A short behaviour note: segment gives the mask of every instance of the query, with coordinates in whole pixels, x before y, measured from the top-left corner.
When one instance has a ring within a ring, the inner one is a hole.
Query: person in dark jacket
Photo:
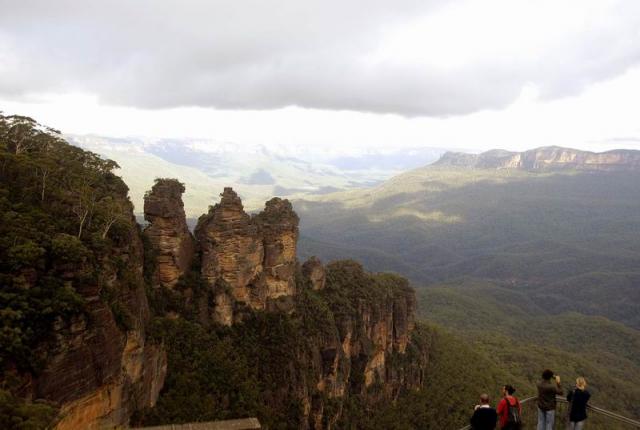
[[[586,389],[587,384],[585,378],[579,377],[576,381],[576,388],[567,394],[567,399],[570,403],[570,410],[568,430],[583,430],[585,422],[587,418],[587,413],[586,411],[588,402],[590,398],[590,394]]]
[[[562,390],[560,384],[560,377],[556,375],[551,370],[547,369],[542,373],[542,380],[537,384],[538,398],[537,396],[538,418],[537,430],[553,430],[555,421],[556,399],[556,395],[562,395]]]
[[[476,405],[474,413],[470,420],[471,428],[474,430],[494,430],[497,423],[497,414],[495,409],[490,406],[490,400],[488,394],[482,394],[480,397],[480,404]]]
[[[522,407],[517,397],[513,395],[516,391],[514,387],[510,385],[504,385],[502,392],[503,397],[497,406],[497,412],[499,419],[501,430],[518,430],[522,427],[520,422],[512,422],[510,419],[510,408],[517,408],[517,417],[520,418],[522,413]]]

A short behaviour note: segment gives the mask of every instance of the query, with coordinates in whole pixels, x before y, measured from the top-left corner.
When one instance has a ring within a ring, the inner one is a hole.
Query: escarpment
[[[415,295],[405,279],[392,275],[381,274],[375,275],[366,273],[360,264],[350,261],[338,261],[330,264],[326,269],[326,287],[321,290],[314,286],[313,292],[325,300],[333,318],[333,324],[326,322],[327,327],[335,327],[335,332],[316,341],[314,352],[314,361],[306,366],[317,370],[313,387],[304,403],[309,405],[309,426],[314,429],[331,428],[332,424],[349,417],[342,417],[342,408],[346,399],[357,399],[365,411],[382,402],[393,402],[401,393],[422,388],[429,351],[412,343],[412,334],[415,328]],[[337,409],[327,410],[327,404],[337,405]],[[313,286],[312,279],[304,279]],[[318,260],[312,262],[317,269]],[[306,270],[307,276],[314,273]]]
[[[151,342],[148,335],[151,316],[143,276],[143,244],[139,227],[134,217],[127,186],[113,172],[118,164],[68,144],[57,132],[27,117],[0,114],[0,247],[0,332],[0,387],[4,422],[0,423],[1,428],[51,428],[54,423],[40,421],[45,412],[56,415],[57,429],[101,429],[126,425],[135,410],[153,406],[164,383],[166,368],[166,353],[160,343]],[[22,411],[15,412],[8,398],[45,401],[37,403],[39,412],[26,423]]]
[[[451,152],[446,153],[434,165],[466,167],[485,169],[501,169],[544,170],[565,169],[613,171],[620,170],[640,170],[640,151],[630,150],[615,150],[599,153],[552,146],[539,148],[522,152],[514,152],[502,150],[493,150],[478,154],[470,154]]]
[[[127,218],[122,220],[120,238],[96,263],[100,268],[94,281],[87,280],[88,261],[66,262],[54,269],[63,281],[74,288],[86,303],[84,312],[67,322],[60,320],[55,324],[54,340],[47,346],[45,367],[27,389],[30,397],[52,399],[61,406],[60,420],[56,427],[60,430],[110,428],[127,424],[134,410],[153,406],[163,385],[167,367],[165,350],[162,346],[149,341],[146,335],[150,314],[142,278],[143,245],[129,203]],[[127,196],[118,196],[124,201]]]
[[[358,402],[365,410],[383,402],[392,402],[401,394],[422,387],[429,351],[411,342],[415,326],[416,296],[405,279],[394,275],[366,273],[359,264],[349,261],[335,262],[325,267],[319,259],[312,258],[300,266],[296,259],[299,220],[289,201],[275,198],[267,202],[263,211],[254,215],[247,214],[238,195],[230,188],[225,188],[218,203],[199,219],[195,232],[197,247],[195,274],[199,275],[206,303],[197,307],[200,313],[204,308],[208,318],[196,317],[203,327],[210,327],[211,322],[235,328],[226,340],[234,351],[254,351],[244,356],[261,396],[256,402],[264,404],[274,415],[261,416],[264,423],[274,425],[284,418],[278,414],[296,415],[297,428],[325,429],[349,419],[343,408],[347,401]],[[276,340],[273,324],[285,331]],[[166,387],[168,400],[173,390],[181,391],[179,386]],[[161,415],[165,404],[161,397],[160,405],[154,413]],[[148,230],[153,231],[155,219],[150,219]],[[160,265],[160,249],[155,249],[156,259]],[[226,399],[223,387],[208,390],[221,390],[220,395]],[[301,406],[290,412],[293,404]],[[163,422],[150,420],[150,425]],[[181,372],[170,367],[169,372]]]

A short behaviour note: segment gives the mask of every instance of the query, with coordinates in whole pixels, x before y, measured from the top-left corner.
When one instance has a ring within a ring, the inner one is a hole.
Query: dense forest
[[[361,260],[366,267],[403,273],[417,285],[420,316],[449,329],[456,337],[464,339],[478,352],[490,357],[498,368],[508,369],[523,385],[522,394],[531,394],[541,367],[551,367],[563,375],[567,388],[575,377],[582,374],[592,381],[594,402],[639,418],[637,403],[640,374],[639,328],[640,280],[640,173],[636,171],[579,171],[571,169],[535,171],[428,166],[396,177],[374,189],[325,196],[315,201],[293,202],[301,217],[301,254],[340,258],[347,254]]]

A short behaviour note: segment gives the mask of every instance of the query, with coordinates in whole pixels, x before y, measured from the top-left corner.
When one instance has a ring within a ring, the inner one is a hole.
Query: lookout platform
[[[130,430],[249,430],[260,429],[262,428],[257,418],[246,418],[244,419],[240,419],[220,421],[204,422],[197,423],[175,424],[164,425],[149,427],[143,427]]]

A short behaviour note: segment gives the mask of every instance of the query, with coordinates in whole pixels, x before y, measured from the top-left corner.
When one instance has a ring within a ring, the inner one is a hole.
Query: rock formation
[[[290,378],[288,390],[298,393],[306,414],[306,421],[301,428],[328,429],[341,417],[343,403],[349,396],[356,396],[368,406],[394,401],[401,392],[422,387],[428,358],[426,349],[411,345],[411,335],[415,328],[415,315],[416,301],[414,292],[403,278],[392,275],[368,275],[360,265],[352,261],[340,261],[331,263],[325,270],[316,258],[304,264],[303,275],[308,283],[328,304],[333,316],[333,323],[323,323],[324,335],[306,340],[311,347],[310,358],[299,363],[300,374]],[[311,282],[311,277],[326,272],[326,288],[319,288]],[[360,286],[372,294],[368,296],[354,286]],[[342,296],[347,302],[334,299]]]
[[[599,153],[552,146],[539,148],[523,152],[513,152],[502,150],[493,150],[478,154],[470,154],[450,152],[445,153],[435,165],[491,169],[549,170],[558,169],[601,170],[611,171],[620,170],[631,170],[640,169],[640,151],[630,150],[615,150]]]
[[[278,382],[280,391],[270,393],[265,405],[276,410],[288,410],[291,394],[303,407],[302,429],[329,429],[342,417],[345,399],[355,395],[369,406],[394,400],[401,392],[422,387],[428,352],[423,348],[411,347],[411,335],[415,326],[415,294],[404,279],[391,275],[369,275],[354,261],[335,262],[326,267],[314,257],[297,269],[296,248],[298,236],[298,218],[288,201],[275,198],[266,203],[264,211],[252,216],[244,212],[241,200],[231,188],[225,188],[220,201],[200,218],[196,231],[197,243],[192,242],[187,228],[180,198],[183,189],[177,181],[161,180],[154,185],[145,202],[145,216],[150,223],[144,233],[150,241],[157,263],[156,278],[161,285],[172,287],[181,274],[190,269],[192,250],[197,246],[201,263],[201,277],[214,302],[204,304],[209,320],[226,325],[239,324],[252,310],[292,311],[292,318],[306,311],[300,308],[301,288],[307,288],[328,306],[332,316],[318,326],[319,333],[306,338],[297,348],[295,360],[283,362],[288,374]],[[105,262],[102,268],[110,282],[106,287],[117,295],[117,307],[111,308],[96,286],[84,285],[79,290],[89,303],[90,319],[79,318],[67,326],[60,325],[56,347],[52,349],[46,370],[29,388],[35,397],[55,399],[61,403],[63,417],[57,429],[107,428],[126,424],[133,411],[153,407],[162,387],[167,369],[166,353],[161,346],[148,342],[145,332],[150,313],[141,280],[143,249],[140,236],[132,229],[131,238],[113,251],[135,272],[136,288],[124,288],[116,268]],[[126,329],[118,325],[116,311],[125,313],[129,320]],[[186,301],[191,299],[182,291],[173,290]],[[66,268],[67,276],[75,276]]]
[[[144,217],[150,224],[143,232],[150,242],[155,253],[156,269],[154,277],[157,284],[170,288],[176,284],[178,280],[191,266],[195,248],[193,238],[187,227],[182,196],[185,190],[184,185],[174,179],[157,179],[151,191],[145,195],[144,206]]]
[[[392,401],[398,390],[422,384],[420,372],[396,357],[412,355],[411,337],[415,299],[404,281],[391,275],[368,275],[354,262],[333,263],[326,270],[318,260],[310,260],[301,271],[296,260],[299,219],[288,201],[275,198],[266,203],[264,212],[251,216],[244,212],[240,199],[230,187],[224,190],[221,201],[200,218],[196,231],[197,244],[188,230],[181,197],[185,187],[174,179],[159,179],[145,198],[144,212],[149,225],[142,234],[134,216],[126,185],[112,173],[117,164],[66,144],[58,135],[36,130],[37,124],[29,118],[0,116],[0,129],[17,131],[33,148],[18,157],[6,156],[7,143],[0,139],[0,153],[8,163],[0,176],[1,207],[11,215],[3,218],[0,247],[5,336],[1,359],[0,384],[4,401],[2,414],[18,419],[22,405],[41,399],[51,404],[33,408],[46,421],[58,411],[57,430],[117,428],[127,426],[134,411],[139,421],[155,404],[158,411],[166,400],[157,401],[170,365],[176,373],[166,388],[185,382],[187,394],[201,385],[180,377],[181,370],[223,384],[203,385],[201,395],[189,397],[189,402],[203,402],[205,408],[238,414],[247,407],[258,413],[272,407],[282,418],[275,424],[326,429],[339,417],[343,401],[353,394],[372,401]],[[175,359],[189,345],[199,349],[204,342],[210,346],[224,346],[223,354],[202,354],[201,361]],[[250,401],[224,392],[212,403],[211,391],[237,391],[243,384]],[[34,166],[47,169],[51,182],[32,182]],[[210,327],[211,319],[225,325],[238,324],[230,330]],[[177,338],[190,342],[171,342],[171,328],[178,328]],[[422,363],[423,348],[410,363]],[[229,411],[233,401],[244,404],[234,412]],[[214,368],[227,357],[229,367]],[[158,418],[173,421],[174,414]],[[48,188],[63,183],[54,193]],[[226,382],[227,368],[234,375]]]
[[[298,234],[298,218],[288,201],[275,198],[267,202],[264,212],[252,217],[245,213],[240,199],[231,188],[225,188],[222,194],[220,203],[210,207],[209,213],[200,218],[195,232],[201,251],[201,275],[209,287],[213,289],[215,301],[214,320],[225,325],[233,324],[237,308],[243,305],[253,309],[266,309],[271,301],[283,296],[292,296],[295,291],[294,275],[296,259],[296,246]]]
[[[24,386],[21,394],[28,398],[50,399],[61,406],[61,420],[55,428],[59,430],[113,428],[127,424],[132,413],[137,409],[154,406],[163,385],[167,367],[166,354],[163,347],[149,342],[146,335],[150,314],[142,278],[143,246],[129,202],[128,236],[117,246],[112,246],[99,264],[100,275],[93,279],[87,277],[85,262],[54,267],[52,275],[58,277],[77,292],[85,301],[85,313],[65,322],[61,320],[56,323],[53,340],[46,347],[46,363],[43,369]]]
[[[299,219],[290,202],[279,198],[273,198],[266,203],[264,211],[260,212],[253,220],[258,227],[263,244],[264,254],[262,283],[265,297],[270,300],[283,296],[292,296],[295,292],[295,279],[296,251],[298,236],[298,229]]]
[[[323,289],[325,285],[326,279],[326,275],[324,267],[321,262],[317,257],[313,256],[306,261],[302,266],[302,273],[304,277],[308,280],[312,287],[312,289],[317,291]]]

